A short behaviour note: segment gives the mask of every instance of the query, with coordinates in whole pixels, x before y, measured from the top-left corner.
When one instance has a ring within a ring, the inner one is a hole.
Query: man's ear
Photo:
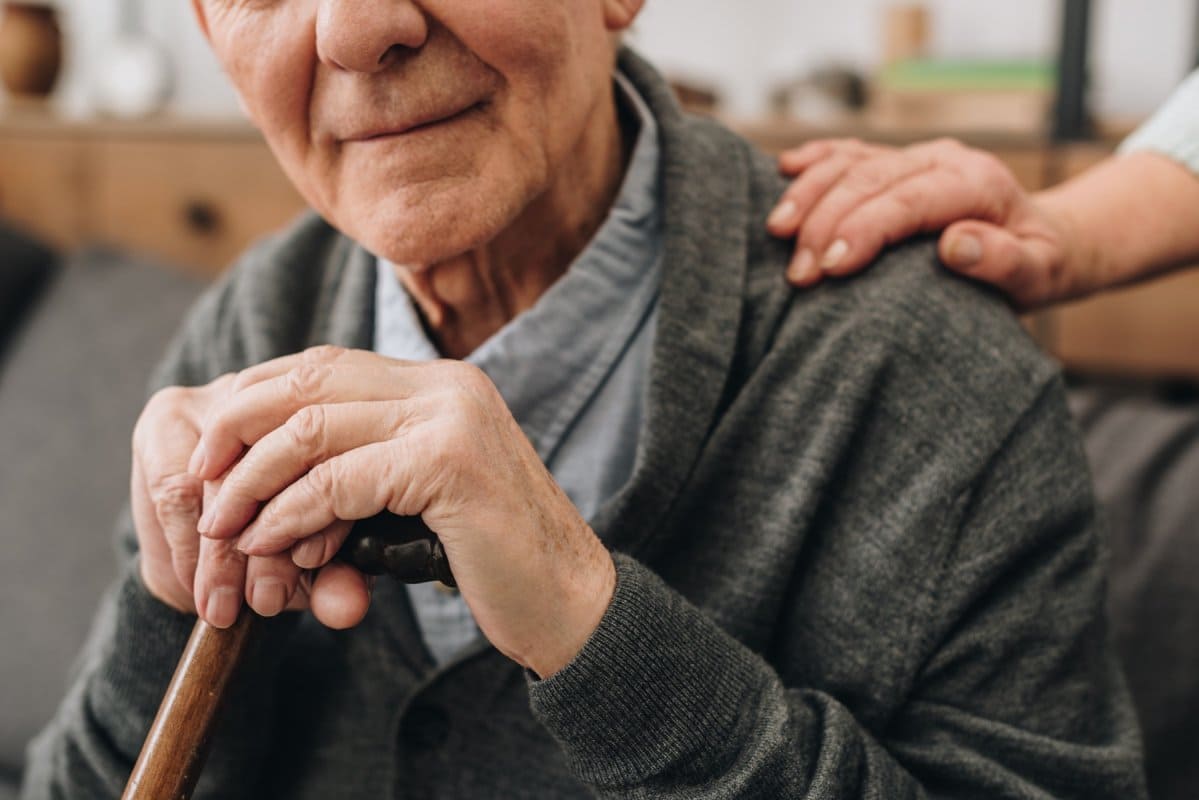
[[[211,43],[211,39],[206,12],[204,6],[204,0],[192,0],[193,11],[200,29],[206,39]]]
[[[645,0],[603,0],[604,14],[605,23],[609,31],[616,33],[622,32],[630,28],[644,6]]]

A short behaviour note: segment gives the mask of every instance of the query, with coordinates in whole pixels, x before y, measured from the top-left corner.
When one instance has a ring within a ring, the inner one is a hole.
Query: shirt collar
[[[530,309],[514,318],[466,359],[485,370],[543,459],[548,461],[567,429],[615,365],[645,320],[656,299],[660,276],[661,241],[659,128],[653,113],[635,88],[618,72],[614,78],[620,97],[641,125],[622,185],[611,211],[595,237],[566,272]],[[411,360],[429,360],[439,355],[425,333],[416,310],[389,262],[379,259],[375,347],[383,356]]]

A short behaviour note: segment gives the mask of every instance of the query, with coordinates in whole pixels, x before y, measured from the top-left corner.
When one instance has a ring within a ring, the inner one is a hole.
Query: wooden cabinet
[[[206,274],[218,273],[255,239],[289,222],[305,205],[283,174],[263,141],[247,125],[185,124],[172,122],[64,124],[47,119],[0,120],[0,214],[64,249],[93,243],[126,250]]]
[[[84,224],[84,203],[82,199],[86,192],[83,160],[77,157],[77,143],[73,137],[55,134],[43,136],[10,136],[0,132],[0,215],[16,222],[56,245],[65,245],[77,243]]]
[[[1082,372],[1150,377],[1166,376],[1199,379],[1199,269],[1160,279],[1156,281],[1065,306],[1048,313],[1041,325],[1043,343],[1066,365]]]
[[[212,271],[230,263],[253,240],[289,221],[304,205],[262,144],[251,141],[126,141],[110,139],[96,143],[93,166],[93,190],[89,211],[92,238],[97,242],[153,254],[172,263],[189,264]]]

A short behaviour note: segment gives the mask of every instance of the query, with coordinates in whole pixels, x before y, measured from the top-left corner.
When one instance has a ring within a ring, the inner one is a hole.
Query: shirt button
[[[443,746],[449,737],[450,729],[450,721],[446,712],[441,708],[433,705],[419,704],[411,707],[404,716],[401,725],[401,737],[406,746],[414,750],[428,750]]]

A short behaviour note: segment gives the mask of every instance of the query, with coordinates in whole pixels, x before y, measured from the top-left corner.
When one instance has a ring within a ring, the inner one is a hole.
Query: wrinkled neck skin
[[[622,122],[613,91],[598,105],[567,163],[555,173],[547,190],[537,197],[507,229],[485,245],[448,261],[422,267],[396,266],[397,276],[419,307],[432,341],[446,358],[465,358],[513,318],[534,305],[540,296],[566,272],[570,265],[594,237],[616,199],[630,153],[634,134]]]

